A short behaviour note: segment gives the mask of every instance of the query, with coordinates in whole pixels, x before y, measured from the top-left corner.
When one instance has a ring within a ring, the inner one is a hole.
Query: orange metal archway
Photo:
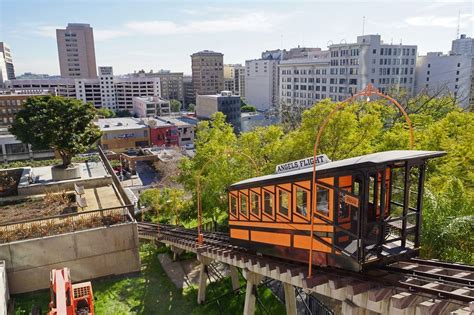
[[[408,125],[410,134],[410,149],[413,149],[414,143],[414,133],[411,121],[407,113],[399,103],[393,98],[380,92],[379,90],[369,83],[366,88],[343,101],[336,106],[325,118],[317,134],[314,145],[313,156],[313,161],[316,161],[317,152],[321,137],[330,120],[335,114],[337,112],[342,109],[350,103],[354,101],[357,97],[364,96],[371,97],[369,96],[375,95],[388,100],[397,107],[404,117]],[[315,194],[312,199],[311,230],[310,238],[311,236],[309,258],[309,267],[308,276],[311,277],[312,273],[313,244],[314,238],[314,214],[317,210],[316,195],[316,191],[317,187],[316,182],[316,163],[313,163],[312,180],[312,186],[314,194]]]

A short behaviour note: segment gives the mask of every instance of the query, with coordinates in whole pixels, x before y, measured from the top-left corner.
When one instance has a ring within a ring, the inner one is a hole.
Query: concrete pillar
[[[366,310],[363,308],[357,306],[351,302],[347,300],[344,300],[342,303],[342,314],[345,315],[364,315],[366,314]]]
[[[179,260],[178,259],[180,254],[184,252],[184,250],[176,247],[172,245],[171,248],[172,253],[173,251],[173,261]]]
[[[211,259],[198,255],[198,260],[200,263],[200,270],[198,288],[197,302],[198,304],[202,304],[205,300],[206,288],[208,276],[207,278],[207,267],[212,261]]]
[[[230,270],[230,275],[232,283],[232,286],[233,290],[236,290],[240,288],[239,276],[238,272],[237,267],[231,265],[229,266]]]
[[[244,309],[243,315],[253,315],[255,312],[256,295],[255,294],[257,289],[257,285],[260,283],[263,278],[263,276],[259,274],[245,270],[244,271],[244,276],[247,280],[245,300]]]
[[[297,313],[297,307],[296,302],[295,289],[292,285],[287,283],[283,283],[285,296],[286,314],[289,315],[296,315]]]

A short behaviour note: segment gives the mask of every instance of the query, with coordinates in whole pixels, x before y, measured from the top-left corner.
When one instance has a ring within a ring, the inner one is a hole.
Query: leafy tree
[[[191,111],[195,111],[195,104],[191,103],[189,104],[188,105],[188,110]]]
[[[168,222],[176,225],[180,225],[182,212],[189,208],[189,201],[187,197],[186,199],[184,190],[176,188],[170,188],[166,187],[161,190],[155,188],[144,191],[140,196],[140,201],[142,205],[150,207],[153,214],[151,220],[157,222]]]
[[[182,104],[181,103],[179,100],[174,99],[173,98],[170,102],[171,111],[174,112],[179,112],[181,109]]]
[[[101,117],[108,118],[112,118],[116,116],[115,112],[107,108],[99,108],[101,109],[97,109],[97,115]]]
[[[245,105],[241,107],[241,112],[256,112],[256,107],[251,105]]]
[[[27,99],[21,110],[17,113],[16,118],[9,131],[13,134],[21,141],[32,145],[33,149],[48,149],[53,148],[58,152],[62,160],[62,167],[65,168],[71,164],[72,157],[76,154],[86,152],[100,137],[101,133],[98,127],[92,123],[96,115],[96,111],[91,103],[83,104],[80,100],[66,98],[58,96],[35,96]]]
[[[410,114],[415,132],[415,149],[447,151],[447,156],[429,162],[426,175],[426,186],[422,241],[422,253],[424,257],[473,263],[474,241],[473,237],[474,215],[474,145],[474,113],[461,111],[449,97],[432,98],[425,96],[418,96],[402,104]],[[301,119],[291,116],[289,124],[284,122],[279,126],[260,127],[250,132],[235,136],[230,125],[225,123],[224,117],[220,112],[209,121],[199,123],[196,135],[196,156],[192,159],[182,159],[179,180],[187,190],[194,192],[194,202],[198,174],[202,185],[203,216],[215,220],[225,220],[227,208],[226,188],[232,183],[245,178],[273,173],[276,164],[311,156],[316,135],[324,119],[337,104],[328,100],[324,100],[301,112]],[[396,108],[383,99],[376,99],[369,102],[362,101],[349,104],[331,119],[321,139],[319,152],[327,154],[332,160],[337,160],[380,151],[409,148],[409,132],[406,122]],[[189,218],[197,218],[195,204],[188,212]]]

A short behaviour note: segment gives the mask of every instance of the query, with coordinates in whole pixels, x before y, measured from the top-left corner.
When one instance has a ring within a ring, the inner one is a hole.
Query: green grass
[[[149,244],[142,244],[140,252],[142,263],[142,270],[139,275],[127,277],[93,281],[95,314],[172,314],[176,315],[183,314],[242,314],[245,296],[245,291],[240,294],[232,293],[231,282],[229,278],[208,285],[206,292],[206,300],[209,304],[197,305],[197,288],[177,289],[165,273],[160,264],[157,256],[158,252],[167,252],[168,250]],[[29,314],[33,304],[41,306],[43,312],[48,311],[49,290],[14,296],[16,308],[15,314]],[[258,295],[266,309],[266,313],[257,306],[257,314],[285,314],[284,305],[278,302],[268,289],[261,287],[258,291]],[[217,297],[221,297],[218,303],[212,302]],[[242,287],[246,282],[241,279]],[[71,270],[72,275],[75,270]]]

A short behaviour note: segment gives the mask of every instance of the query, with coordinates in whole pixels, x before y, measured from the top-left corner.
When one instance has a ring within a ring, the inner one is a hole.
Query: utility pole
[[[362,35],[365,35],[365,16],[363,16],[363,24],[362,31]]]

